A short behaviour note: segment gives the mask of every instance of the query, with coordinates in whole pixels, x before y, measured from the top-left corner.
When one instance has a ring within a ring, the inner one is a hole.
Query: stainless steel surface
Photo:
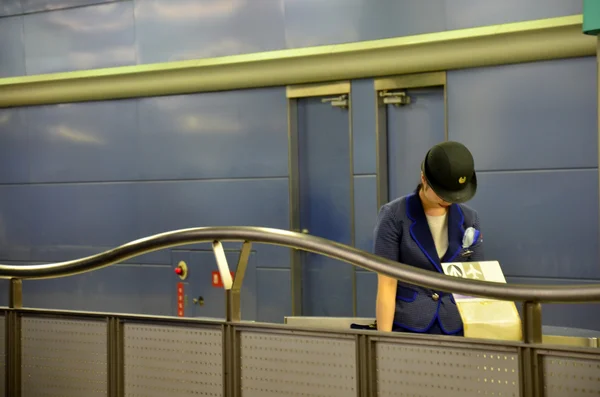
[[[14,278],[10,280],[9,291],[9,307],[14,308],[21,308],[23,304],[22,280]]]
[[[208,397],[223,397],[223,382],[222,331],[218,329],[191,327],[132,323],[124,325],[124,388],[126,397],[149,396],[162,397],[166,396],[181,397],[199,394]]]
[[[526,343],[542,343],[542,310],[540,302],[523,302],[523,338]]]
[[[318,396],[358,397],[356,358],[357,352],[355,338],[345,336],[325,335],[289,335],[248,330],[239,333],[239,356],[241,397]]]
[[[242,246],[235,274],[233,281],[233,285],[229,295],[230,299],[228,303],[228,312],[226,317],[230,321],[234,321],[238,322],[242,320],[241,315],[241,291],[249,259],[252,249],[252,242],[245,241]]]
[[[6,391],[6,369],[7,359],[6,349],[7,339],[6,330],[7,328],[6,317],[3,313],[0,317],[0,396],[5,397],[7,396]]]
[[[79,397],[108,396],[108,357],[109,353],[107,344],[108,338],[106,321],[70,319],[36,318],[22,317],[22,397],[37,397],[41,396],[52,397]]]
[[[574,357],[566,357],[562,355],[555,355],[551,352],[541,355],[542,386],[544,391],[543,397],[578,397],[595,396],[600,395],[600,356]]]
[[[255,227],[203,227],[177,230],[159,234],[137,240],[99,254],[75,260],[49,264],[20,266],[8,265],[0,265],[0,278],[40,279],[61,277],[92,271],[150,252],[172,247],[196,243],[221,241],[248,241],[289,247],[327,256],[372,271],[386,275],[408,283],[436,290],[478,297],[484,297],[505,300],[537,302],[581,302],[600,301],[600,284],[549,286],[518,284],[511,285],[452,277],[416,268],[377,256],[353,247],[314,236],[279,229]]]
[[[548,346],[431,335],[422,335],[342,329],[319,330],[274,324],[246,324],[178,318],[21,309],[7,309],[6,313],[23,319],[23,396],[49,396],[90,395],[139,397],[172,394],[176,396],[202,395],[207,396],[346,396],[368,397],[397,395],[434,397],[440,394],[465,397],[485,395],[523,397],[538,396],[532,392],[520,393],[525,381],[534,381],[535,390],[544,390],[545,397],[596,395],[600,390],[598,372],[600,353],[598,349]],[[528,352],[540,366],[522,367],[524,357]],[[121,379],[124,387],[110,387],[110,379]],[[346,319],[339,320],[370,323],[370,318]],[[589,335],[587,330],[569,330],[573,333]],[[529,374],[537,368],[539,374],[531,378]],[[17,391],[10,397],[22,397]]]
[[[428,397],[438,397],[441,391],[445,397],[506,396],[519,397],[521,374],[519,366],[519,352],[517,348],[502,350],[494,350],[483,347],[452,345],[429,345],[407,341],[400,342],[375,342],[374,350],[377,370],[375,381],[378,396],[392,396],[396,395]],[[403,394],[397,394],[399,390]]]

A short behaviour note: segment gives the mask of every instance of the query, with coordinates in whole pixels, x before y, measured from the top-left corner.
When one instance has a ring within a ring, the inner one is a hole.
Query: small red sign
[[[178,317],[184,317],[184,283],[180,282],[177,285],[177,299]]]
[[[212,274],[212,286],[214,287],[223,288],[223,282],[219,272],[217,271],[213,271]],[[232,280],[234,277],[234,272],[230,272],[231,274]]]

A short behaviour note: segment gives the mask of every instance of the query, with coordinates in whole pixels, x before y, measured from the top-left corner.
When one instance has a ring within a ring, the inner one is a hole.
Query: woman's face
[[[445,208],[450,207],[451,203],[446,202],[439,197],[427,183],[427,182],[423,175],[421,175],[421,180],[423,187],[423,192],[424,198],[428,201],[431,206],[436,207]]]

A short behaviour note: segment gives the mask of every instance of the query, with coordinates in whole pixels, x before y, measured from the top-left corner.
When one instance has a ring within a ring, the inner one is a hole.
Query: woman
[[[374,251],[376,255],[420,268],[443,273],[440,263],[453,262],[483,261],[482,242],[477,212],[464,204],[476,194],[477,182],[472,153],[463,145],[456,142],[445,142],[430,148],[421,165],[421,181],[414,193],[397,199],[383,206],[380,210],[374,234]],[[381,331],[395,331],[455,335],[463,335],[463,325],[452,294],[432,290],[404,283],[383,275],[378,275],[378,286],[376,306],[377,329]]]

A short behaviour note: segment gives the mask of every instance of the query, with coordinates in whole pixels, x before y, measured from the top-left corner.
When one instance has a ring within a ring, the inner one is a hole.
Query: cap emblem
[[[460,177],[458,180],[459,184],[463,184],[465,183],[467,178],[465,177],[467,176],[463,176],[464,177]]]

